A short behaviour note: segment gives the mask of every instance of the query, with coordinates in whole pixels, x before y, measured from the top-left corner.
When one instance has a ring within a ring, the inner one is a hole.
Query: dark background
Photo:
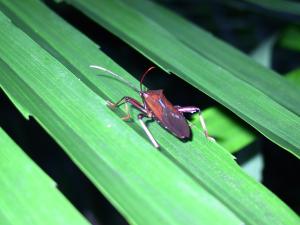
[[[71,202],[94,224],[127,224],[123,218],[70,160],[63,151],[39,125],[34,119],[25,120],[1,90],[1,125],[4,129],[38,165],[58,183],[58,187]],[[241,1],[229,1],[191,0],[187,1],[181,0],[157,0],[156,2],[167,7],[207,30],[226,42],[246,53],[256,48],[260,43],[273,34],[281,31],[289,25],[299,25],[300,18],[292,15],[270,11]],[[236,154],[238,162],[243,162],[253,155],[253,152],[262,152],[264,159],[263,184],[277,195],[299,214],[300,213],[299,176],[295,176],[300,170],[299,160],[261,136],[256,143],[252,144],[242,151]],[[153,64],[112,34],[107,31],[67,4],[56,4],[50,0],[45,0],[46,4],[71,24],[80,30],[101,46],[101,50],[132,74],[138,78],[145,69]],[[221,106],[182,80],[173,76],[163,76],[163,71],[157,71],[154,75],[148,76],[145,83],[150,89],[160,88],[164,89],[168,98],[173,102],[179,105],[200,105],[202,109],[212,105]],[[293,69],[300,67],[300,54],[296,52],[282,48],[277,44],[274,49],[272,69],[283,75]],[[227,111],[232,117],[236,117]],[[244,123],[237,118],[240,123]]]

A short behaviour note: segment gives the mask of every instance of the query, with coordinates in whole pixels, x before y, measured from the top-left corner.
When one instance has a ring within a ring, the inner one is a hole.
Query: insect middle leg
[[[159,144],[156,141],[147,127],[142,119],[145,117],[149,117],[148,116],[142,113],[138,115],[138,118],[140,122],[142,127],[150,140],[154,146],[155,148],[159,148]]]
[[[130,97],[126,96],[125,96],[115,103],[113,103],[109,101],[107,101],[107,105],[111,108],[113,109],[124,103],[125,103],[125,108],[127,115],[121,118],[124,120],[129,120],[131,117],[129,111],[129,109],[127,103],[129,103],[139,110],[140,111],[146,114],[146,110],[143,105],[136,100]]]
[[[203,129],[205,135],[208,140],[216,142],[214,138],[209,136],[205,121],[201,112],[200,108],[192,106],[183,107],[179,106],[175,106],[175,107],[179,112],[186,113],[193,113],[197,112],[199,113],[199,117],[200,123]]]
[[[143,129],[152,143],[156,148],[159,148],[159,145],[154,138],[145,124],[142,119],[145,117],[149,117],[147,115],[147,111],[143,106],[143,105],[136,100],[130,97],[126,96],[125,96],[115,103],[108,101],[108,106],[113,109],[124,103],[126,104],[129,103],[142,112],[142,113],[138,115],[138,119],[140,122]],[[130,117],[130,115],[127,110],[128,115],[122,118],[123,119],[129,119]],[[128,111],[128,107],[126,105],[126,107]]]

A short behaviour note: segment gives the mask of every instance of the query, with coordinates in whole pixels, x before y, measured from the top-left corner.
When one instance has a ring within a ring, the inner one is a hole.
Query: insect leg
[[[131,114],[130,116],[128,105],[126,101],[125,103],[125,110],[127,114],[126,116],[122,117],[122,120],[128,121],[131,117]]]
[[[159,148],[159,145],[154,138],[147,127],[146,126],[142,119],[146,116],[144,114],[140,114],[139,113],[138,118],[140,122],[142,127],[150,140],[155,147],[155,148]]]
[[[214,141],[215,143],[215,139],[209,136],[205,121],[201,112],[200,108],[192,106],[183,107],[177,106],[174,107],[180,112],[185,113],[193,113],[197,112],[199,113],[199,117],[200,123],[204,131],[204,133],[207,139],[211,141]]]
[[[113,103],[109,101],[107,103],[108,107],[112,108],[113,109],[124,103],[125,103],[125,108],[127,115],[128,116],[122,117],[123,120],[127,120],[130,119],[131,115],[130,117],[128,106],[127,103],[129,103],[139,110],[144,113],[146,113],[146,111],[144,107],[143,107],[141,103],[140,103],[136,100],[130,97],[126,96],[125,96],[115,103]]]
[[[159,145],[154,138],[147,127],[146,126],[142,119],[147,115],[147,111],[143,106],[143,105],[136,100],[130,97],[125,96],[115,103],[109,102],[108,100],[108,106],[113,109],[114,108],[124,103],[129,103],[142,112],[142,113],[138,115],[138,118],[140,122],[143,129],[152,143],[156,148],[159,148]],[[128,116],[130,119],[130,115],[129,112],[127,116],[125,116],[125,118],[126,120]]]

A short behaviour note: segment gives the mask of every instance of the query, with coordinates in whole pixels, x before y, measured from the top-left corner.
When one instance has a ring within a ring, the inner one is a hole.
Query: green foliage
[[[300,15],[300,4],[295,1],[283,0],[266,0],[262,1],[258,0],[244,0],[244,1],[255,4],[264,8],[269,9],[267,10],[272,10],[280,12],[289,13],[297,15]]]
[[[297,70],[291,71],[291,72],[287,74],[287,79],[292,82],[298,85],[300,85],[300,69],[295,69]]]
[[[64,197],[56,188],[56,184],[33,162],[31,161],[4,131],[0,128],[0,197],[0,218],[1,224],[8,224],[21,225],[28,224],[37,225],[41,224],[50,225],[64,224],[85,225],[89,224],[86,221]]]
[[[130,7],[134,8],[145,15],[148,20],[153,21],[164,30],[167,31],[181,43],[187,46],[176,45],[183,48],[187,47],[190,48],[200,55],[196,58],[190,61],[191,64],[200,64],[209,63],[204,59],[207,59],[214,64],[214,67],[221,67],[220,70],[210,75],[215,77],[217,73],[220,77],[222,75],[221,68],[227,71],[237,79],[244,81],[257,89],[298,115],[300,115],[300,108],[298,95],[299,89],[294,86],[289,84],[278,74],[271,70],[267,69],[258,63],[254,63],[253,59],[222,41],[214,37],[209,33],[172,12],[149,1],[133,0],[125,0],[125,2],[130,3]],[[281,89],[285,91],[279,91],[274,95],[274,88]],[[196,76],[202,75],[204,71],[199,72]],[[223,81],[230,82],[225,76]],[[151,44],[144,43],[145,48]],[[178,57],[178,54],[174,54],[174,58]],[[145,32],[145,30],[140,30],[140,32]],[[135,32],[139,35],[139,30]],[[177,75],[181,77],[180,74],[175,74]],[[158,33],[160,30],[156,29]],[[204,68],[208,66],[203,66]]]
[[[253,82],[264,83],[265,87],[269,94],[265,94],[249,81],[239,78],[243,75],[237,75],[202,56],[181,42],[176,38],[165,28],[121,1],[105,1],[105,4],[92,0],[85,1],[77,0],[67,1],[74,5],[98,22],[117,35],[150,59],[167,71],[172,72],[200,90],[211,96],[254,127],[271,140],[300,158],[300,120],[298,115],[300,112],[300,101],[298,97],[298,89],[277,75],[271,76],[256,68],[260,66],[253,62],[253,67],[248,67],[252,71],[251,76],[260,75],[259,80],[254,79]],[[290,101],[293,108],[294,113],[280,103],[274,100],[275,97],[269,97],[276,86],[277,92],[272,95],[285,96],[285,91],[292,90],[291,98],[288,98],[285,104]],[[207,44],[211,41],[209,38],[205,37]],[[227,50],[220,47],[218,51],[225,51]],[[118,13],[110,13],[114,11],[118,11]],[[279,78],[282,82],[278,82]]]
[[[256,138],[255,134],[248,129],[238,124],[237,120],[234,119],[229,115],[224,112],[220,109],[215,107],[207,108],[203,113],[204,117],[207,123],[207,127],[209,131],[210,135],[211,135],[217,139],[219,144],[230,152],[233,153],[241,149],[254,141]],[[200,127],[197,116],[193,116],[193,124]]]
[[[283,47],[298,51],[300,51],[300,45],[299,41],[300,37],[300,28],[295,26],[294,27],[290,26],[292,27],[287,28],[283,33],[280,40],[280,43]]]
[[[218,144],[207,141],[201,131],[196,127],[192,128],[194,137],[192,141],[183,143],[156,124],[150,124],[150,129],[162,147],[161,152],[154,149],[136,121],[129,123],[123,122],[116,113],[108,109],[105,100],[115,101],[125,95],[138,97],[138,94],[123,84],[89,68],[89,64],[97,64],[120,74],[135,84],[139,83],[103,53],[98,50],[98,46],[68,24],[38,1],[10,1],[0,0],[0,9],[11,19],[12,24],[2,13],[0,19],[0,85],[25,116],[32,115],[63,148],[76,164],[124,216],[132,224],[157,224],[157,220],[164,224],[192,224],[200,221],[204,224],[297,224],[299,218],[287,206],[268,190],[243,173],[229,153]],[[131,9],[120,1],[105,1],[105,4],[97,4],[92,1],[75,1],[83,4],[80,8],[125,39],[133,46],[166,70],[174,72],[208,94],[212,96],[260,131],[295,154],[299,156],[299,119],[295,113],[288,111],[288,106],[278,104],[276,95],[271,97],[254,84],[239,77],[225,65],[220,65],[222,57],[216,64],[176,39],[173,35],[138,11]],[[278,77],[272,72],[263,69],[247,58],[247,63],[263,75],[273,77],[276,84]],[[284,134],[285,126],[289,126],[288,135]],[[291,85],[290,94],[294,96],[294,89]],[[291,96],[291,102],[299,101]],[[136,111],[132,110],[132,115],[136,116]],[[293,111],[298,111],[297,104]],[[206,36],[203,40],[210,41]],[[115,8],[114,3],[121,8]],[[237,57],[233,52],[231,57]],[[284,87],[289,84],[283,83]]]
[[[15,103],[16,100],[20,104],[37,119],[66,151],[69,155],[94,183],[112,202],[125,216],[131,223],[146,224],[152,224],[159,220],[164,224],[182,224],[187,222],[200,221],[209,224],[216,222],[226,224],[241,224],[240,219],[236,217],[232,211],[177,166],[152,147],[150,143],[140,136],[106,107],[105,101],[93,92],[59,62],[21,31],[11,24],[7,18],[2,14],[0,18],[1,66],[1,85]]]

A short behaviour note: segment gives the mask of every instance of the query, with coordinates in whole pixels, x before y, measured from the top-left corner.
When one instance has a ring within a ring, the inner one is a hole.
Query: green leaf
[[[215,107],[212,107],[204,110],[203,115],[206,121],[208,130],[210,135],[217,139],[219,144],[230,152],[233,153],[238,151],[242,148],[248,145],[253,142],[256,138],[255,134],[245,127],[240,124],[236,120],[219,108]],[[200,128],[200,124],[198,122],[198,117],[194,115],[192,121],[194,125]]]
[[[89,224],[58,190],[56,189],[56,185],[34,162],[30,160],[5,132],[1,127],[0,130],[0,199],[0,218],[1,224],[11,224],[16,225],[33,224],[43,224],[47,225],[54,224],[79,224]]]
[[[284,0],[266,0],[262,1],[258,0],[244,0],[244,1],[258,5],[269,10],[277,11],[283,13],[289,13],[297,15],[300,15],[300,4],[294,1]]]
[[[260,43],[250,54],[251,58],[252,58],[257,62],[267,68],[271,68],[272,66],[273,49],[274,45],[278,38],[277,36],[278,36],[277,34],[273,34]],[[285,81],[284,83],[286,83]]]
[[[300,115],[300,107],[298,95],[300,89],[288,83],[278,74],[253,61],[253,59],[222,41],[214,37],[209,33],[172,12],[149,1],[135,0],[123,0],[126,2],[133,8],[137,9],[139,13],[143,13],[150,20],[156,23],[188,47],[196,51],[200,55],[214,63],[215,66],[223,68],[233,74],[237,78],[242,80],[256,88],[280,104],[299,115]],[[274,95],[274,89],[283,91],[278,91]],[[220,72],[216,71],[216,73],[211,76],[215,76]],[[195,59],[192,63],[198,63]],[[203,57],[198,57],[200,61]],[[199,76],[203,72],[199,72]]]
[[[280,44],[284,47],[290,49],[298,51],[300,51],[300,45],[299,41],[300,37],[300,28],[295,26],[287,28],[284,32],[283,31],[280,40]]]
[[[295,69],[297,70],[294,70],[288,73],[286,77],[289,81],[294,83],[295,84],[300,86],[300,69]]]
[[[225,112],[220,108],[215,107],[211,107],[204,110],[203,114],[206,119],[208,129],[210,134],[218,139],[218,144],[222,145],[227,150],[232,153],[236,152],[242,149],[251,143],[256,139],[256,135],[249,128],[242,126],[241,122],[231,117],[233,116]],[[277,35],[273,35],[269,38],[268,38],[262,43],[250,54],[253,59],[268,68],[271,66],[273,45],[274,45]],[[286,79],[290,81],[297,85],[300,85],[300,70],[296,70],[286,75]],[[193,118],[193,125],[199,126],[197,117],[195,115]]]
[[[206,224],[218,223],[227,224],[241,224],[241,220],[222,203],[196,182],[181,169],[152,147],[150,143],[140,136],[136,132],[109,110],[104,100],[94,93],[73,74],[21,31],[12,25],[4,15],[0,14],[0,74],[0,83],[6,92],[26,108],[47,130],[66,151],[75,162],[95,184],[126,217],[129,221],[135,224],[153,224],[158,221],[162,224],[189,224],[200,221]]]
[[[237,75],[223,68],[194,51],[179,41],[170,33],[166,29],[132,8],[131,6],[120,1],[104,1],[104,4],[98,1],[90,0],[85,1],[79,0],[68,1],[99,23],[117,35],[161,67],[168,71],[172,72],[207,94],[228,108],[255,128],[260,132],[271,140],[295,155],[300,158],[300,121],[299,117],[277,102],[248,82],[241,79]],[[282,80],[285,85],[283,87],[275,81],[280,78],[268,79],[263,77],[266,73],[262,74],[260,70],[253,69],[253,75],[256,72],[261,75],[261,79],[265,79],[266,83],[271,83],[268,86],[269,91],[273,93],[276,88],[276,95],[284,95],[286,91],[295,90],[289,83]],[[300,101],[298,97],[291,100],[298,109],[300,106]],[[292,95],[297,96],[297,92],[294,91]],[[211,40],[205,39],[209,44]],[[275,85],[271,85],[274,80]],[[286,86],[291,86],[288,90]],[[226,51],[221,48],[220,51]]]
[[[98,47],[51,12],[37,1],[3,1],[1,7],[8,16],[42,46],[73,72],[72,75],[55,61],[49,59],[43,62],[46,53],[38,51],[30,45],[23,49],[5,44],[6,48],[14,48],[16,56],[9,57],[16,73],[5,78],[12,80],[4,86],[10,96],[18,94],[18,100],[22,102],[62,146],[77,164],[125,217],[132,223],[152,224],[157,222],[173,224],[185,224],[199,222],[206,224],[243,222],[247,224],[297,224],[298,216],[267,189],[243,173],[237,164],[232,160],[232,156],[217,144],[208,142],[196,127],[192,128],[194,137],[192,141],[183,143],[156,124],[149,124],[151,130],[162,147],[160,152],[155,151],[136,121],[127,124],[107,108],[101,97],[115,101],[125,95],[139,97],[136,93],[122,83],[106,78],[103,73],[87,69],[88,65],[97,64],[114,71],[136,84],[138,83],[100,51],[96,50]],[[30,77],[24,76],[30,88],[22,82],[21,67],[25,67],[24,72]],[[44,74],[40,78],[43,82],[35,83],[37,74]],[[43,57],[28,58],[29,52]],[[25,38],[19,33],[8,38]],[[25,100],[29,94],[35,102]],[[134,116],[138,113],[134,110],[130,110]],[[95,92],[88,91],[87,86]],[[19,90],[27,90],[19,94]],[[3,69],[8,66],[2,64]],[[3,53],[0,57],[8,55]],[[37,65],[36,60],[40,60]]]

